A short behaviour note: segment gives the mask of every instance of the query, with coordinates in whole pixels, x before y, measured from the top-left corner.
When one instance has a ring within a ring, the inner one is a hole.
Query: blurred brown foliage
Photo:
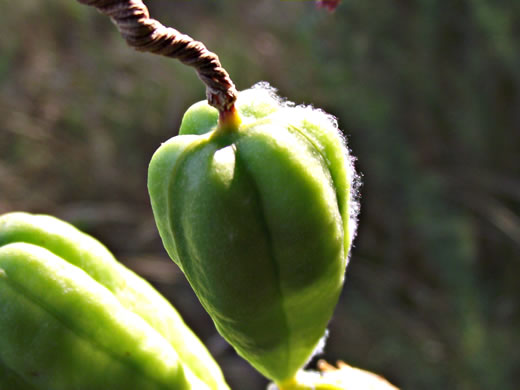
[[[269,0],[183,1],[147,1],[154,18],[200,40],[218,54],[240,90],[265,79],[293,101],[321,107],[338,117],[364,176],[360,230],[348,269],[345,290],[330,326],[329,342],[323,357],[331,361],[339,359],[381,374],[403,389],[515,389],[520,380],[520,305],[520,160],[520,3],[516,0],[409,0],[396,2],[345,0],[333,15],[316,9],[314,2]],[[266,383],[222,341],[174,264],[168,260],[155,228],[146,188],[146,174],[149,158],[160,143],[175,135],[183,113],[190,104],[204,98],[204,88],[192,70],[174,61],[130,50],[107,18],[73,0],[4,0],[0,28],[0,212],[20,210],[52,214],[73,223],[104,241],[121,259],[153,282],[177,307],[219,360],[233,389],[263,389]]]

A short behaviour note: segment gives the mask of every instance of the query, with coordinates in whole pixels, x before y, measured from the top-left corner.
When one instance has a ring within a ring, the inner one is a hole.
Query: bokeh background
[[[520,387],[520,156],[520,2],[516,0],[344,0],[334,14],[316,9],[314,1],[250,0],[149,0],[148,5],[154,18],[198,39],[218,54],[240,90],[264,79],[292,101],[319,106],[338,117],[363,177],[359,233],[348,270],[345,288],[330,327],[329,343],[322,357],[333,362],[339,359],[381,374],[403,389],[509,390]],[[264,390],[267,382],[236,355],[219,336],[178,269],[166,256],[155,228],[146,188],[146,172],[150,157],[159,144],[176,133],[183,113],[192,103],[204,99],[204,87],[192,70],[175,61],[130,50],[107,17],[72,0],[1,0],[0,33],[0,212],[20,210],[53,214],[77,225],[102,240],[120,259],[149,280],[171,300],[215,355],[233,389]]]

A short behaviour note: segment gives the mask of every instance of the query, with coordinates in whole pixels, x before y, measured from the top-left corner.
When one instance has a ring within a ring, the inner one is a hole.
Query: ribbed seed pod
[[[2,303],[0,314],[0,371],[0,388],[33,389],[92,389],[96,388],[119,389],[228,389],[219,368],[200,341],[185,324],[175,309],[148,283],[118,262],[102,244],[68,224],[53,217],[18,212],[0,216],[0,299]]]
[[[179,135],[164,143],[154,155],[150,164],[148,186],[157,226],[168,253],[184,272],[202,304],[211,316],[219,332],[245,358],[264,375],[280,383],[294,376],[310,357],[324,334],[341,290],[351,241],[355,227],[355,214],[351,193],[353,176],[352,165],[342,138],[330,117],[321,111],[290,106],[279,102],[271,92],[260,87],[239,93],[236,104],[237,114],[225,123],[218,124],[218,113],[204,102],[193,105],[184,116]]]

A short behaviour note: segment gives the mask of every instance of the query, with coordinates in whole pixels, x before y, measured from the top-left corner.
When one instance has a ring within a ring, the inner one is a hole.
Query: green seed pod
[[[200,341],[185,324],[176,310],[148,283],[118,262],[102,244],[68,224],[50,216],[19,213],[0,215],[0,299],[2,303],[0,320],[0,389],[91,389],[98,388],[121,389],[228,389],[218,366]]]
[[[19,375],[7,367],[0,361],[0,388],[3,389],[28,390],[37,390],[37,388],[23,380]]]
[[[155,219],[166,250],[183,271],[222,336],[261,373],[279,383],[292,378],[311,356],[323,337],[341,290],[351,241],[355,228],[355,205],[352,201],[353,169],[345,145],[331,117],[320,111],[280,103],[271,91],[261,87],[241,92],[236,103],[236,114],[218,124],[218,112],[203,102],[195,104],[184,115],[179,135],[164,143],[153,156],[149,168],[148,186]]]

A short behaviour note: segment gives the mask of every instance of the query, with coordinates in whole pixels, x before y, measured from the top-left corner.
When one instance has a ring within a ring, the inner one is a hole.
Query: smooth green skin
[[[0,323],[0,357],[3,363],[25,380],[40,389],[93,389],[97,388],[120,389],[189,389],[193,388],[186,377],[175,351],[160,334],[136,314],[122,307],[112,293],[81,270],[43,248],[27,243],[14,243],[0,247],[0,295],[2,303],[2,319]]]
[[[0,361],[0,389],[30,390],[37,390],[37,388],[27,382],[16,373],[6,366]]]
[[[25,255],[30,256],[35,247],[47,252],[42,258],[53,257],[61,262],[67,262],[72,269],[81,269],[90,277],[89,288],[95,284],[100,285],[118,302],[122,309],[139,318],[156,337],[160,338],[169,360],[175,361],[174,369],[178,372],[178,380],[165,384],[152,378],[149,385],[124,380],[118,388],[133,389],[148,388],[153,389],[168,388],[172,389],[193,388],[224,390],[229,388],[225,382],[219,367],[201,342],[186,325],[172,305],[148,283],[118,262],[104,246],[93,238],[81,232],[68,223],[46,215],[34,215],[18,212],[0,216],[0,251],[13,245],[21,245],[19,259]],[[9,380],[25,381],[29,389],[33,389],[28,383],[37,383],[40,389],[44,388],[38,378],[28,375],[21,366],[14,367],[8,357],[3,356],[0,347],[0,374],[5,370],[14,375],[0,375],[0,388],[25,388],[8,386]],[[11,305],[10,310],[20,310],[20,316],[24,314],[23,309],[32,306],[28,304],[20,305],[32,295],[39,296],[39,291],[33,288],[31,291],[19,293],[29,295],[12,300],[1,298],[6,302],[18,302]],[[63,371],[72,371],[80,367],[66,366],[62,367],[56,362],[46,376],[62,376]],[[65,310],[58,319],[61,323],[61,330],[65,333],[72,331],[67,321],[72,316]],[[27,263],[25,270],[21,259],[20,271],[29,274],[34,272],[32,263]],[[145,358],[161,367],[161,354]],[[58,289],[62,288],[59,280],[49,281],[48,289]],[[94,347],[92,354],[87,351],[84,357],[78,356],[87,364],[89,358],[94,359],[96,352]],[[110,371],[100,374],[93,372],[87,377],[92,380],[101,375],[101,383]],[[51,316],[50,308],[43,306],[38,316]],[[29,318],[23,321],[33,321],[30,316],[38,311],[30,309],[25,315]],[[99,327],[99,322],[95,316],[91,318],[92,326]],[[92,382],[86,382],[80,388],[90,389]],[[11,347],[19,352],[22,347],[13,343]],[[50,351],[47,359],[53,359],[55,352]],[[131,344],[134,335],[126,334]],[[71,388],[64,379],[63,388]],[[37,340],[46,346],[42,336]],[[27,252],[26,244],[30,244],[31,251]],[[91,340],[94,346],[97,342],[94,336]],[[0,338],[9,343],[9,339],[3,336]],[[85,305],[85,313],[92,309]],[[75,324],[80,328],[89,324]],[[189,383],[185,383],[184,376],[188,378]],[[113,319],[117,321],[117,315],[113,314]],[[2,322],[6,322],[2,313]],[[83,298],[88,299],[88,293]],[[37,306],[40,302],[32,303]],[[121,340],[123,347],[126,343]]]
[[[349,200],[348,157],[341,138],[324,113],[296,108],[283,108],[263,90],[249,90],[241,93],[236,104],[242,123],[238,128],[217,128],[218,113],[204,102],[193,105],[184,116],[179,135],[164,143],[154,155],[150,164],[148,186],[155,219],[164,245],[172,259],[180,266],[222,336],[261,373],[279,383],[291,379],[310,357],[324,334],[341,290],[350,242],[349,235]]]

